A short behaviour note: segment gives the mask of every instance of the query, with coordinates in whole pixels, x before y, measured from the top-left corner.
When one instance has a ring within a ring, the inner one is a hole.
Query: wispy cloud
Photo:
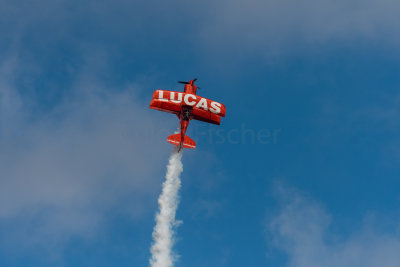
[[[166,154],[160,152],[159,137],[155,129],[164,128],[165,124],[151,115],[147,108],[149,104],[141,101],[136,97],[138,86],[128,84],[121,88],[105,88],[101,78],[103,72],[94,67],[100,59],[88,62],[71,82],[71,89],[57,104],[43,110],[37,111],[38,103],[28,95],[22,94],[17,85],[19,65],[22,64],[17,57],[9,57],[0,67],[0,211],[0,242],[4,249],[40,247],[46,249],[61,249],[71,237],[87,238],[94,237],[104,227],[104,223],[115,214],[123,214],[133,220],[146,212],[147,202],[158,190],[158,183],[162,177],[157,176],[159,169],[154,167],[163,165]]]
[[[306,197],[295,190],[281,187],[280,192],[281,209],[277,215],[271,219],[268,225],[268,230],[270,234],[269,240],[272,245],[285,252],[288,258],[287,266],[300,267],[360,266],[371,267],[381,267],[379,266],[391,267],[400,266],[400,256],[398,252],[400,248],[400,236],[395,227],[391,229],[386,228],[384,229],[376,225],[388,225],[387,222],[381,223],[372,223],[368,220],[363,221],[360,228],[351,233],[344,235],[335,232],[333,228],[335,220],[327,212],[324,208],[313,200]]]
[[[384,45],[389,45],[393,47],[400,42],[398,37],[400,31],[398,14],[400,10],[399,2],[391,0],[344,1],[324,0],[326,1],[310,0],[301,1],[291,0],[282,1],[276,0],[252,0],[250,1],[219,1],[212,4],[214,12],[210,12],[211,16],[203,23],[207,26],[202,28],[202,35],[208,48],[222,48],[226,51],[236,51],[238,56],[244,53],[258,53],[271,54],[294,49],[302,49],[308,46],[313,48],[317,45],[322,45],[330,47],[344,44],[354,44],[356,40],[359,44]]]
[[[195,46],[197,51],[202,51],[200,55],[212,53],[216,55],[226,53],[237,58],[250,53],[268,55],[285,52],[292,50],[321,47],[341,47],[345,44],[369,45],[374,48],[390,47],[396,48],[400,41],[399,36],[400,30],[398,14],[400,10],[400,4],[394,0],[337,1],[333,0],[306,0],[302,1],[290,0],[282,1],[276,0],[226,1],[205,1],[190,4],[184,1],[176,0],[165,3],[153,1],[142,2],[121,0],[113,1],[88,1],[82,2],[61,0],[57,1],[41,0],[34,3],[30,1],[3,1],[0,19],[6,27],[2,28],[5,47],[28,41],[35,45],[29,49],[54,51],[54,46],[58,44],[66,44],[79,50],[81,44],[94,42],[111,48],[131,46],[141,51],[146,45],[150,47],[162,41],[167,50],[186,45]],[[167,52],[158,46],[156,53]],[[182,32],[187,37],[182,39]],[[76,40],[81,40],[77,45]]]
[[[130,1],[90,1],[85,3],[41,0],[34,3],[23,1],[2,1],[0,11],[0,28],[3,34],[3,41],[0,46],[0,249],[19,251],[25,248],[31,251],[35,248],[59,251],[73,238],[96,238],[115,214],[124,214],[124,218],[138,219],[145,213],[154,214],[147,210],[148,205],[153,206],[162,176],[163,169],[154,166],[164,166],[168,151],[162,149],[166,134],[177,127],[161,120],[161,116],[148,110],[148,101],[139,98],[143,91],[147,93],[153,91],[131,77],[121,80],[120,74],[109,61],[118,60],[122,53],[115,55],[115,46],[129,46],[138,35],[147,31],[136,22],[152,14],[141,11],[150,7],[146,4],[136,6]],[[133,70],[134,75],[151,82],[153,78]],[[142,53],[133,48],[131,53]]]

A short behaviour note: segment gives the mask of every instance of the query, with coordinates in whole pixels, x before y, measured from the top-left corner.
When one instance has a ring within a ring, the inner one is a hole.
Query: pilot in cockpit
[[[184,109],[183,112],[182,116],[184,121],[189,121],[191,112],[190,111],[189,109]]]

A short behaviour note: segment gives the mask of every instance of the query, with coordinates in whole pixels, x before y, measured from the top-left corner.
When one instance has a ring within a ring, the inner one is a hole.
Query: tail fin
[[[167,140],[168,142],[177,146],[179,146],[181,142],[181,135],[179,132],[178,134],[170,135]],[[185,135],[184,138],[183,143],[183,147],[186,148],[194,148],[196,147],[196,143],[189,137]]]

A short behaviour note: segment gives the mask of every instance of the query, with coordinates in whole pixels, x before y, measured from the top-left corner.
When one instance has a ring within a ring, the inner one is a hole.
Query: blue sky
[[[182,90],[177,81],[198,77],[199,95],[224,103],[227,108],[227,114],[220,127],[192,121],[187,134],[196,141],[198,149],[185,151],[183,158],[184,167],[177,218],[184,223],[177,228],[175,251],[180,257],[175,266],[274,266],[278,267],[349,266],[399,266],[400,139],[399,18],[400,4],[392,0],[342,1],[276,1],[155,1],[5,1],[0,4],[0,266],[147,266],[150,255],[151,236],[157,204],[171,145],[165,142],[167,136],[176,129],[178,122],[175,116],[148,109],[153,91],[157,89]],[[255,138],[259,134],[271,134],[262,140]]]

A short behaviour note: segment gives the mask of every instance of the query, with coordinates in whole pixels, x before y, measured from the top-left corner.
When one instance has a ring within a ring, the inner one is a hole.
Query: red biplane
[[[180,120],[180,133],[171,135],[168,137],[167,141],[179,147],[179,151],[182,147],[187,148],[195,148],[196,144],[192,139],[185,135],[188,126],[191,119],[199,120],[205,122],[220,125],[221,117],[225,117],[226,107],[222,104],[196,95],[197,87],[194,83],[197,79],[193,79],[188,82],[179,81],[178,83],[185,84],[184,92],[180,92],[160,90],[156,90],[153,95],[153,98],[150,104],[150,108],[171,113],[176,114]]]

